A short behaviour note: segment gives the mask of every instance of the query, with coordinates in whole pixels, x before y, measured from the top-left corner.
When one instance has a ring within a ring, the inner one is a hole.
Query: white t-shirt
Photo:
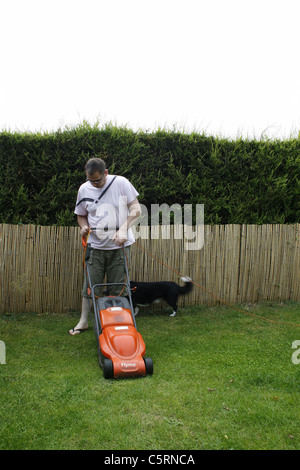
[[[88,243],[91,243],[91,247],[97,249],[103,249],[107,250],[121,248],[115,244],[112,238],[116,232],[126,220],[128,216],[128,206],[139,194],[130,182],[124,176],[117,176],[98,204],[95,202],[111,182],[115,175],[107,175],[107,179],[105,185],[101,188],[96,188],[88,181],[82,184],[78,191],[74,214],[87,217],[88,225],[95,230],[90,233]],[[135,242],[131,228],[127,233],[127,240],[123,246],[128,246]]]

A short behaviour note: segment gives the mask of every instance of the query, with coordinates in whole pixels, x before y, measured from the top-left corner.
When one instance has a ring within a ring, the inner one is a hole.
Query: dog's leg
[[[139,311],[139,307],[134,307],[134,316],[136,316],[137,315]]]
[[[177,300],[176,298],[176,300],[172,299],[173,300],[169,299],[166,299],[168,303],[173,310],[173,313],[171,313],[170,317],[175,317],[176,314],[178,309]]]

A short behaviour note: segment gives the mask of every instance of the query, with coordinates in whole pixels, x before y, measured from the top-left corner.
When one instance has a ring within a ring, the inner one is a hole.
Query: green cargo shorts
[[[92,286],[88,285],[86,269],[84,275],[84,283],[82,293],[84,297],[91,297],[88,292],[88,287],[91,287],[96,284],[109,283],[123,283],[127,281],[126,276],[124,251],[121,247],[120,249],[108,250],[103,250],[91,249],[89,259],[85,262],[88,266],[90,274]],[[119,286],[95,287],[95,295],[99,296],[103,295],[103,291],[105,291],[105,295],[119,295],[124,287],[120,285]],[[129,261],[130,247],[125,247],[128,263]],[[122,293],[122,297],[128,295],[126,287]],[[106,273],[106,279],[104,278]]]

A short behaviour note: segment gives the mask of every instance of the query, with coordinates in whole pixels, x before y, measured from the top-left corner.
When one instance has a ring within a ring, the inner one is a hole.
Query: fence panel
[[[188,276],[198,284],[188,296],[180,299],[180,305],[213,305],[218,302],[217,298],[231,304],[248,302],[293,300],[300,301],[300,272],[299,268],[300,250],[299,224],[287,225],[228,225],[204,226],[204,246],[199,250],[186,250],[186,241],[177,237],[178,232],[171,226],[170,239],[138,239],[131,251],[130,264],[130,279],[147,281],[170,280],[180,283],[178,274],[168,268],[167,265],[184,275]],[[39,313],[52,312],[61,313],[80,309],[83,277],[82,248],[79,229],[75,227],[66,227],[2,224],[0,228],[0,313],[35,312]]]

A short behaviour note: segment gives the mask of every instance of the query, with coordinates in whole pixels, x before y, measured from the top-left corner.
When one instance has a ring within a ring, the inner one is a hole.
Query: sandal
[[[72,336],[78,335],[88,330],[86,329],[88,328],[82,329],[78,329],[74,328],[72,329],[67,333]]]

